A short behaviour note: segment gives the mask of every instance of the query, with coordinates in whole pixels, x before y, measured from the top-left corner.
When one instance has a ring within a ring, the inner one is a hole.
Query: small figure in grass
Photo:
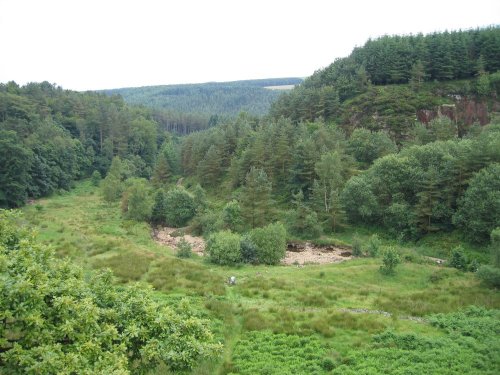
[[[236,277],[234,276],[230,276],[228,280],[228,284],[231,285],[235,285],[236,283]]]

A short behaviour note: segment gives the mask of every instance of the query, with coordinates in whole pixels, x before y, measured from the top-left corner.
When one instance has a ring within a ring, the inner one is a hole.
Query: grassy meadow
[[[361,258],[337,264],[296,266],[259,266],[223,267],[214,265],[195,255],[190,259],[178,259],[173,249],[155,243],[146,224],[122,220],[118,204],[109,205],[102,200],[97,189],[85,180],[70,192],[37,201],[23,209],[27,220],[37,226],[40,240],[52,246],[58,256],[71,258],[85,269],[111,268],[119,283],[139,282],[150,283],[157,291],[157,298],[172,304],[186,297],[202,317],[209,319],[216,335],[225,346],[224,356],[214,363],[204,363],[194,370],[193,374],[300,374],[349,373],[357,368],[358,373],[416,373],[430,371],[437,373],[455,373],[469,369],[473,373],[495,373],[499,368],[499,360],[491,353],[498,349],[499,317],[497,313],[469,312],[477,321],[477,339],[469,332],[466,346],[457,340],[462,328],[460,316],[452,315],[472,305],[488,309],[500,309],[499,291],[482,286],[472,274],[436,265],[423,256],[445,257],[460,240],[452,236],[429,238],[417,244],[398,244],[391,240],[383,240],[382,246],[395,245],[400,247],[404,260],[393,277],[379,273],[380,258]],[[374,232],[369,228],[352,228],[336,237],[323,240],[350,243],[355,234],[364,241]],[[410,357],[417,372],[399,372],[389,367],[389,363],[399,363],[402,369]],[[485,249],[466,246],[466,251],[481,259],[487,256]],[[433,369],[426,367],[433,355],[446,359],[441,366]],[[226,281],[229,276],[236,276],[237,284],[229,287]],[[428,318],[432,314],[447,313],[446,318]],[[166,369],[158,368],[156,374],[167,373]],[[448,330],[452,326],[456,328],[453,334]]]

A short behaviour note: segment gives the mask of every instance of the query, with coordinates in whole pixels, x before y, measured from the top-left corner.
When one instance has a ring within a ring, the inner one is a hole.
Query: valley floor
[[[70,258],[87,269],[111,268],[120,283],[145,282],[155,287],[158,299],[173,304],[184,298],[188,299],[201,316],[210,320],[216,336],[225,346],[224,356],[217,362],[200,364],[193,374],[304,374],[349,373],[374,374],[382,373],[401,374],[414,373],[457,374],[462,373],[491,374],[500,373],[500,315],[500,296],[498,291],[481,286],[472,274],[441,266],[419,254],[435,255],[412,246],[403,248],[404,260],[394,276],[385,276],[378,271],[382,260],[375,258],[360,258],[333,264],[306,265],[302,267],[278,266],[260,266],[222,267],[208,263],[200,256],[185,260],[177,258],[174,250],[155,241],[147,224],[122,220],[118,205],[110,205],[102,201],[96,188],[87,181],[79,184],[69,193],[35,202],[24,209],[26,218],[38,228],[40,240],[52,245],[59,256]],[[228,285],[227,278],[236,276],[236,285]],[[156,373],[168,373],[166,369],[159,368]]]

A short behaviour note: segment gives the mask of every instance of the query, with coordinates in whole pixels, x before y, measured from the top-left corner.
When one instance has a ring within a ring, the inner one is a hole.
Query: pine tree
[[[344,209],[339,195],[338,190],[333,190],[330,195],[330,208],[328,213],[327,220],[330,229],[335,233],[341,227],[345,226],[346,218],[346,213]]]
[[[205,155],[204,159],[199,162],[198,167],[198,176],[202,182],[203,185],[210,186],[214,186],[217,182],[222,172],[221,164],[222,160],[220,153],[215,145],[211,145]]]
[[[438,200],[443,196],[438,185],[438,174],[436,168],[430,168],[422,185],[422,190],[417,194],[418,202],[415,208],[417,216],[417,221],[421,230],[427,233],[438,230],[439,228],[435,226],[432,220],[434,215],[434,209],[437,204]]]
[[[171,168],[167,159],[161,152],[157,159],[155,167],[152,178],[152,185],[158,188],[166,185],[169,181],[172,174]]]
[[[269,221],[269,217],[272,203],[271,196],[272,185],[263,169],[258,169],[252,166],[246,177],[246,183],[243,189],[241,199],[242,215],[246,222],[253,228],[265,225]]]
[[[151,222],[156,225],[161,225],[165,224],[166,203],[165,202],[165,192],[161,189],[156,192],[153,205],[151,217]]]

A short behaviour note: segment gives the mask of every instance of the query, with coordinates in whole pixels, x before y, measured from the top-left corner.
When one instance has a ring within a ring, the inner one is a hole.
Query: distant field
[[[265,89],[274,90],[291,90],[296,86],[294,85],[281,85],[277,86],[268,86],[264,87]]]

